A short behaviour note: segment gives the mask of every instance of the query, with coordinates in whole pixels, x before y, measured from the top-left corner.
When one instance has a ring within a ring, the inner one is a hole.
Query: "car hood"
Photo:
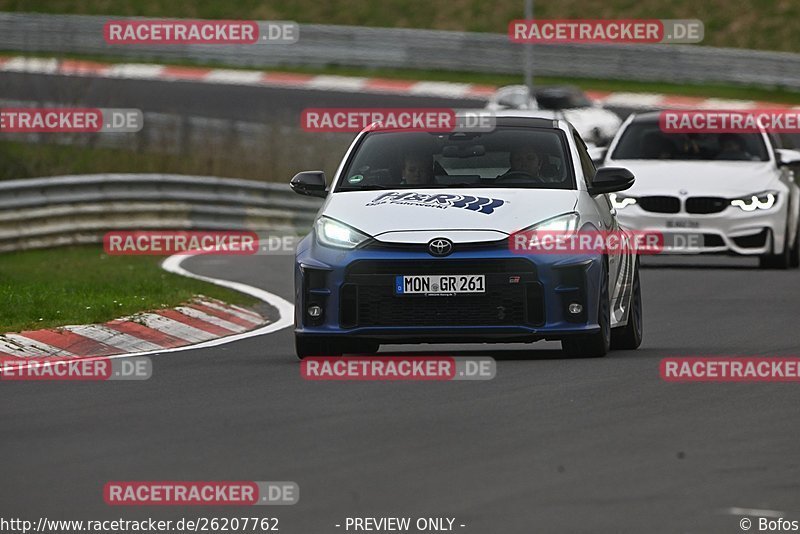
[[[323,215],[343,222],[382,241],[393,242],[426,242],[435,237],[446,237],[456,242],[497,240],[548,218],[572,211],[576,207],[578,191],[571,190],[494,188],[462,189],[437,189],[357,191],[332,193],[323,210]]]
[[[625,193],[633,196],[650,195],[673,195],[680,194],[694,196],[717,196],[732,197],[752,194],[775,186],[779,171],[772,162],[728,161],[660,161],[638,160],[615,160],[606,162],[607,166],[618,166],[627,168],[637,177],[634,185]]]

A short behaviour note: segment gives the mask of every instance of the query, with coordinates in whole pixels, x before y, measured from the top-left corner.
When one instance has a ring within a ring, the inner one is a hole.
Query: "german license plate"
[[[413,276],[395,276],[395,295],[427,295],[427,296],[485,293],[485,275],[417,275]]]
[[[699,228],[699,222],[691,220],[668,220],[665,225],[669,228],[676,228],[695,229]]]

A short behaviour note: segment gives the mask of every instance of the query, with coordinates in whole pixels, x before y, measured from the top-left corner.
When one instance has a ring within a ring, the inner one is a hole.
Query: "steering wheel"
[[[530,179],[538,183],[547,183],[539,176],[535,176],[525,171],[519,170],[509,170],[509,171],[497,177],[495,181],[502,181],[507,179],[518,178]]]

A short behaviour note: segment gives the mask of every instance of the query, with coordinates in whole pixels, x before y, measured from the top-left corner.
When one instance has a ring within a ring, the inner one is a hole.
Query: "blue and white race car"
[[[636,349],[642,340],[642,304],[636,253],[521,253],[511,248],[510,239],[520,231],[562,232],[620,232],[608,194],[629,188],[635,179],[629,171],[619,168],[595,169],[585,145],[573,127],[566,121],[513,116],[498,117],[493,131],[476,133],[436,133],[370,129],[361,132],[351,144],[329,188],[322,171],[301,172],[291,180],[292,189],[301,194],[326,198],[310,234],[298,244],[295,269],[295,321],[297,357],[376,353],[381,343],[498,343],[559,340],[568,356],[600,357],[611,348]]]

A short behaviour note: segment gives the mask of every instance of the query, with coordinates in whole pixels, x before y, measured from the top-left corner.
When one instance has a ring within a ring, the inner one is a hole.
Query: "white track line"
[[[191,256],[184,253],[167,257],[162,263],[162,268],[168,272],[203,281],[238,291],[254,297],[268,304],[277,309],[279,317],[276,321],[251,331],[213,339],[192,345],[125,354],[87,358],[87,360],[102,359],[114,359],[129,358],[148,355],[169,353],[213,347],[252,337],[273,333],[293,325],[294,308],[293,304],[278,296],[261,289],[241,283],[199,275],[189,272],[181,266],[182,262]],[[44,365],[58,364],[60,362],[43,362]]]

